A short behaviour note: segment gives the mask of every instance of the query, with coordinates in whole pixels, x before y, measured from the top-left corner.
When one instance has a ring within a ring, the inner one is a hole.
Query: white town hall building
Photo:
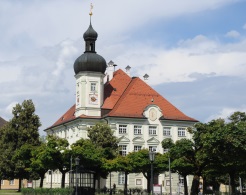
[[[108,124],[114,132],[114,135],[118,137],[122,155],[145,148],[150,149],[154,149],[160,153],[164,152],[161,145],[162,140],[166,138],[171,138],[175,141],[184,138],[191,139],[191,135],[185,130],[193,125],[198,121],[186,115],[178,109],[147,84],[145,80],[143,80],[138,77],[130,77],[128,65],[125,72],[120,69],[115,71],[115,64],[111,61],[107,64],[104,58],[96,53],[95,49],[95,45],[98,34],[92,27],[91,22],[89,27],[84,34],[85,46],[85,52],[77,58],[74,64],[75,77],[76,81],[75,85],[76,95],[75,104],[69,109],[50,127],[45,130],[47,134],[52,134],[62,138],[66,138],[71,144],[82,138],[87,138],[87,128],[99,122],[103,122]],[[147,182],[142,174],[130,174],[128,178],[129,188],[138,188],[147,189]],[[124,183],[124,173],[111,173],[112,184],[115,183],[117,188],[123,189]],[[158,182],[162,186],[163,192],[168,191],[169,177],[168,173],[159,175]],[[53,172],[53,186],[60,186],[61,178],[59,172]],[[178,176],[172,175],[172,184],[173,192],[177,190]],[[47,174],[46,181],[43,183],[49,186],[50,178]],[[109,189],[109,180],[102,182],[102,188],[105,184]],[[188,179],[189,188],[191,183],[191,178]],[[66,176],[66,184],[68,184],[68,176]]]

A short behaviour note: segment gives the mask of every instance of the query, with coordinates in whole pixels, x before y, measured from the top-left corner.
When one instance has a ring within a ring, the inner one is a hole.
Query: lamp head
[[[77,156],[75,159],[75,165],[78,166],[80,161],[80,160]]]
[[[149,151],[149,160],[152,162],[154,162],[155,158],[155,152],[153,151]]]

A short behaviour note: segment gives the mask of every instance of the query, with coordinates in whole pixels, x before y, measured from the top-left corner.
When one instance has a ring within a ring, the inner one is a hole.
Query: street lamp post
[[[151,184],[150,188],[151,190],[151,194],[155,194],[153,192],[153,186],[154,188],[153,182],[154,184],[153,179],[153,163],[155,159],[155,152],[154,151],[150,151],[149,154],[149,159],[151,163]]]
[[[170,195],[172,195],[172,183],[171,178],[172,180],[171,175],[171,165],[170,154],[169,157],[169,174],[170,188]]]
[[[75,176],[76,182],[76,188],[75,195],[78,195],[78,175],[77,177],[78,173],[78,169],[80,160],[77,156],[75,159],[76,171],[76,178]]]
[[[111,182],[111,171],[110,174],[110,195],[112,195]]]

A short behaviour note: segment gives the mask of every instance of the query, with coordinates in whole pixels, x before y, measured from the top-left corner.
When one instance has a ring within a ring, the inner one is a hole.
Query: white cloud
[[[126,44],[125,52],[118,56],[114,61],[117,65],[118,62],[122,63],[121,68],[125,68],[128,64],[134,68],[137,74],[133,76],[142,76],[146,73],[150,76],[149,83],[155,85],[167,82],[185,82],[194,81],[196,78],[190,75],[197,73],[210,76],[235,76],[244,78],[246,73],[246,61],[245,57],[246,53],[245,46],[245,39],[238,43],[228,45],[209,39],[204,36],[199,35],[191,39],[180,41],[178,46],[171,49],[160,48],[142,43],[129,48]]]
[[[224,35],[227,37],[233,38],[237,38],[240,37],[240,33],[239,32],[235,30],[232,30],[228,32]]]
[[[60,74],[64,69],[67,63],[71,61],[71,57],[79,51],[72,45],[75,43],[70,40],[66,40],[61,43],[61,48],[62,46],[60,53],[59,51],[59,56],[57,60],[55,70],[51,73],[55,76],[59,76]]]
[[[211,116],[207,118],[206,122],[208,122],[214,119],[218,119],[221,118],[227,120],[230,115],[237,111],[244,112],[246,112],[246,105],[242,105],[241,107],[228,107],[224,108],[217,113],[212,115]]]

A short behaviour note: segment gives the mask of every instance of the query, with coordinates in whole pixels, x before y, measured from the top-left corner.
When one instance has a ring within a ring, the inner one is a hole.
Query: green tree
[[[127,190],[128,176],[131,173],[133,173],[133,167],[131,163],[128,163],[132,160],[128,159],[131,157],[128,155],[124,156],[120,155],[118,155],[116,159],[116,170],[120,172],[124,172],[125,176],[124,187],[124,194],[127,194]]]
[[[60,138],[56,136],[49,135],[47,138],[47,150],[49,159],[47,162],[48,168],[52,170],[58,169],[61,172],[62,176],[61,184],[61,188],[64,188],[65,186],[65,173],[69,171],[70,163],[71,151],[69,148],[69,144],[67,140],[63,138]]]
[[[114,133],[107,124],[102,123],[98,123],[96,124],[90,128],[88,128],[88,136],[92,143],[96,145],[98,147],[103,148],[103,154],[106,159],[111,159],[115,157],[116,156],[116,152],[118,148],[118,140],[116,136],[114,136]]]
[[[171,167],[172,171],[176,172],[183,176],[184,180],[184,195],[188,195],[188,189],[186,177],[189,175],[194,173],[195,167],[194,162],[195,162],[194,158],[195,158],[194,144],[191,140],[185,139],[178,140],[174,145],[173,141],[169,138],[162,140],[162,145],[164,149],[168,149],[170,151],[166,154],[169,154],[171,159]]]
[[[145,149],[143,149],[136,152],[128,153],[129,165],[130,163],[133,169],[133,172],[138,173],[142,173],[147,180],[147,190],[150,194],[150,189],[151,169],[151,163],[149,159],[149,150]],[[155,156],[154,165],[153,163],[154,171],[154,175],[158,175],[163,172],[168,170],[168,156],[165,154],[156,153]]]
[[[38,146],[40,143],[39,138],[39,134],[38,130],[41,125],[39,118],[35,113],[35,107],[32,100],[24,100],[22,104],[16,104],[12,111],[13,117],[9,122],[1,131],[1,135],[0,142],[2,152],[0,158],[3,159],[1,163],[5,171],[4,176],[6,178],[19,178],[19,190],[21,190],[21,179],[29,177],[28,168],[27,166],[29,165],[26,160],[19,154],[24,153],[28,152],[23,145]]]
[[[236,180],[243,171],[245,171],[246,161],[246,118],[245,113],[239,112],[234,112],[228,119],[230,120],[226,123],[223,119],[214,120],[209,123],[210,127],[209,133],[202,139],[204,143],[205,148],[210,151],[210,156],[213,160],[218,165],[216,169],[225,174],[229,174],[231,183],[231,187],[232,193],[235,193],[236,187]]]
[[[91,170],[95,171],[95,177],[100,181],[100,177],[106,178],[106,177],[108,173],[104,166],[103,167],[104,158],[105,160],[104,152],[103,148],[99,147],[93,143],[88,139],[84,139],[82,138],[79,140],[71,146],[73,156],[75,157],[79,157],[82,165],[85,169]],[[100,187],[100,183],[99,181],[98,184],[98,188]]]
[[[198,123],[195,125],[195,129],[188,129],[193,133],[193,137],[195,154],[194,162],[195,168],[194,177],[192,186],[191,190],[191,194],[198,194],[199,177],[202,176],[203,178],[203,184],[204,193],[206,193],[206,185],[208,180],[214,184],[214,187],[218,186],[216,179],[217,176],[218,180],[222,176],[228,174],[230,175],[232,193],[235,193],[236,182],[235,178],[238,178],[239,175],[245,171],[246,153],[246,130],[245,113],[239,112],[235,112],[229,117],[226,123],[224,119],[219,119],[213,120],[207,123]]]
[[[49,151],[45,142],[42,142],[40,146],[34,148],[34,149],[32,152],[31,164],[30,169],[31,172],[34,172],[38,174],[40,178],[40,186],[38,187],[42,188],[43,186],[43,182],[45,175],[45,174],[48,170],[49,169],[47,165],[51,163],[49,162],[52,161],[52,157],[49,152]]]

